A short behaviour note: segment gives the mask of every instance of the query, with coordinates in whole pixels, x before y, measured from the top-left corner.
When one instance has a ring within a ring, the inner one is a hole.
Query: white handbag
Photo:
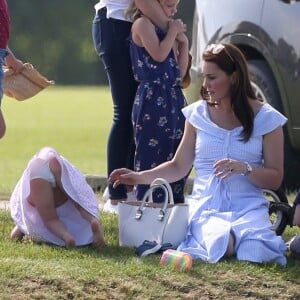
[[[119,217],[119,242],[120,246],[132,246],[139,247],[145,240],[154,241],[160,244],[170,243],[176,248],[184,239],[186,234],[188,223],[188,204],[182,203],[178,204],[174,204],[172,189],[167,181],[161,178],[156,178],[151,184],[142,201],[122,201],[119,205],[118,209]],[[164,203],[153,203],[152,195],[155,189],[161,188],[165,194]]]

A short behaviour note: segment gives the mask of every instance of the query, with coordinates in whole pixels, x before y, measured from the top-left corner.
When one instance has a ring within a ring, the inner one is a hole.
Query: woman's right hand
[[[114,188],[121,184],[130,185],[134,185],[138,184],[139,173],[137,172],[135,172],[129,169],[124,168],[120,168],[113,171],[110,175],[108,179],[109,184],[113,184],[113,186]]]

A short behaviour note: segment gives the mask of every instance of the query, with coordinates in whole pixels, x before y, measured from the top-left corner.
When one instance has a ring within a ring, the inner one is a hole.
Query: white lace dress
[[[30,172],[35,160],[39,159],[47,159],[50,152],[58,159],[62,169],[62,176],[61,178],[63,186],[69,197],[68,201],[56,209],[59,217],[67,227],[69,231],[74,237],[76,242],[76,246],[80,246],[89,244],[93,241],[93,236],[90,223],[81,216],[78,210],[74,205],[74,201],[80,205],[95,217],[99,219],[99,212],[98,201],[96,196],[91,188],[87,183],[82,173],[74,166],[54,149],[47,147],[38,152],[29,162],[22,176],[15,187],[10,199],[10,210],[12,218],[21,231],[36,241],[50,243],[61,246],[65,245],[64,241],[59,238],[46,228],[35,207],[29,204],[27,200],[30,193]]]
[[[194,257],[210,262],[217,262],[225,255],[231,231],[235,238],[236,259],[262,263],[272,261],[284,265],[286,264],[285,250],[286,250],[285,242],[271,230],[271,224],[268,213],[268,204],[262,193],[261,189],[252,184],[246,176],[236,174],[224,180],[220,179],[213,175],[213,165],[216,160],[228,158],[249,162],[252,166],[262,166],[262,150],[263,136],[268,133],[285,124],[287,119],[268,104],[264,104],[255,117],[253,134],[247,144],[240,140],[241,126],[230,131],[219,127],[210,120],[206,101],[198,101],[183,109],[185,117],[197,130],[197,134],[194,167],[196,172],[192,194],[185,199],[190,205],[190,222],[186,238],[180,245],[178,249],[189,253]]]

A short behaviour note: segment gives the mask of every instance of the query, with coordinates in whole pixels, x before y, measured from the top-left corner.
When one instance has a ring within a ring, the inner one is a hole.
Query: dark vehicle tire
[[[257,97],[270,104],[279,111],[283,112],[282,104],[277,87],[276,83],[270,69],[265,61],[259,60],[249,60],[248,63],[251,77],[252,84],[255,90]],[[282,187],[288,191],[295,191],[299,187],[300,181],[298,176],[294,176],[299,173],[300,167],[300,160],[299,156],[293,150],[290,144],[287,131],[284,126],[285,140],[285,174]]]
[[[289,218],[288,213],[291,208],[288,203],[287,197],[282,189],[275,191],[267,189],[263,189],[264,196],[266,197],[269,202],[269,213],[270,219],[272,223],[272,230],[274,230],[275,231],[277,235],[281,235],[284,231],[286,227],[289,222]]]
[[[248,63],[251,77],[251,81],[256,93],[257,97],[270,104],[275,108],[280,111],[282,111],[282,106],[280,102],[279,92],[278,92],[275,81],[271,72],[266,62],[261,60],[249,60]]]

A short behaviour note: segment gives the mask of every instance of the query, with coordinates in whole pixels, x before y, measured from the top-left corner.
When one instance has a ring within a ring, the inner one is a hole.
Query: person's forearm
[[[149,184],[154,180],[157,178],[163,178],[169,182],[171,183],[179,180],[183,178],[187,175],[190,170],[187,165],[185,168],[183,168],[173,161],[168,161],[164,163],[163,163],[156,167],[155,168],[139,172],[140,178],[140,184]]]
[[[151,53],[151,56],[155,61],[162,62],[165,60],[172,49],[172,47],[174,44],[176,36],[176,32],[172,32],[169,30],[166,35],[164,39],[160,42],[158,51],[156,52]]]
[[[9,65],[11,61],[15,60],[16,59],[13,53],[10,49],[8,46],[6,50],[8,51],[8,53],[5,59],[6,60],[6,64]]]
[[[189,57],[188,54],[188,43],[181,43],[180,45],[179,43],[178,52],[179,52],[178,57],[178,65],[180,69],[182,80],[186,74],[186,73],[188,70]]]
[[[17,59],[14,54],[12,50],[8,47],[6,48],[8,49],[6,49],[8,53],[7,57],[5,58],[8,59],[6,58],[16,60]]]
[[[167,30],[168,26],[168,19],[164,13],[158,1],[154,0],[134,0],[136,5],[143,13],[146,16],[155,24],[164,30]]]
[[[6,56],[5,61],[6,66],[12,69],[17,73],[20,72],[23,67],[23,61],[16,58],[13,52],[8,48],[7,47],[7,51],[10,53]]]

